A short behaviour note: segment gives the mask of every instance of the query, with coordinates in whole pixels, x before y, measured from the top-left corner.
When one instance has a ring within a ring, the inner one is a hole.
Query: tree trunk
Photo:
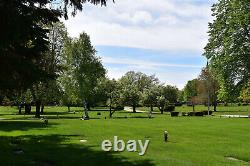
[[[112,118],[112,111],[110,110],[109,118]]]
[[[193,112],[195,112],[195,105],[193,103]]]
[[[41,114],[45,113],[44,112],[44,104],[42,104],[41,107]]]
[[[21,104],[18,106],[19,112],[20,115],[21,113],[22,108]]]
[[[136,106],[133,106],[133,113],[136,113]]]
[[[109,101],[110,99],[109,109],[110,113],[109,117],[112,118],[112,101],[111,96],[110,94]],[[111,91],[110,92],[111,94]]]
[[[165,108],[160,108],[161,115],[162,113],[163,115],[164,109]]]
[[[151,104],[150,108],[151,114],[153,111],[153,106]]]
[[[68,106],[68,112],[70,112],[70,106],[68,104],[67,108]]]
[[[26,102],[24,108],[25,106],[25,114],[30,114],[31,112],[31,104],[29,103],[28,105]]]
[[[208,110],[208,115],[210,115],[210,94],[208,90],[208,104],[207,102]]]
[[[88,104],[86,100],[83,101],[84,109],[84,115],[83,119],[85,120],[89,120],[88,109]]]
[[[91,109],[89,102],[87,102],[87,110],[90,111]]]
[[[109,117],[112,118],[112,110],[111,103],[109,109],[110,113]]]
[[[217,100],[215,95],[214,97],[214,110],[216,113],[217,109]]]
[[[162,115],[164,110],[162,107],[158,106],[158,108],[161,113]]]
[[[40,114],[41,102],[40,100],[36,100],[35,105],[36,103],[36,112],[35,116],[36,118],[40,118]]]

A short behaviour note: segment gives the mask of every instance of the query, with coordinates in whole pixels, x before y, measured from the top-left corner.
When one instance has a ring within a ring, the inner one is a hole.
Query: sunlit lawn
[[[16,115],[18,111],[15,107],[0,107],[0,153],[1,165],[84,165],[88,166],[95,165],[119,166],[121,165],[142,166],[161,165],[161,166],[172,165],[250,165],[250,119],[246,118],[220,118],[219,116],[205,117],[170,117],[169,113],[159,114],[153,114],[153,118],[149,119],[147,113],[129,113],[122,111],[114,113],[114,119],[108,119],[108,111],[98,109],[90,112],[91,120],[87,121],[80,120],[82,113],[80,108],[72,108],[72,112],[68,113],[66,107],[46,107],[44,116],[48,117],[49,121],[48,127],[42,121],[31,118],[35,115]],[[147,153],[143,156],[139,156],[137,152],[123,152],[119,153],[109,152],[103,152],[101,149],[101,144],[104,139],[108,139],[112,140],[115,135],[126,141],[130,139],[150,139],[150,142]],[[218,111],[232,111],[235,115],[241,107],[230,108],[218,107]],[[169,142],[165,143],[163,140],[163,133],[166,129],[170,135]],[[178,110],[192,110],[192,107],[179,107]],[[242,112],[248,113],[249,106],[246,106]],[[226,157],[231,157],[240,160],[231,160]],[[87,142],[80,142],[80,140],[87,140]],[[98,111],[102,115],[97,115]]]

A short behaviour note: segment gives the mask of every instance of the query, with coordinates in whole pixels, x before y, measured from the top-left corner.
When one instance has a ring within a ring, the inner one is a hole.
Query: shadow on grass
[[[46,112],[46,109],[42,115],[61,115],[74,114],[78,114],[84,112],[82,110],[78,110],[64,111],[57,111],[59,112],[55,111],[51,111],[47,110]]]
[[[58,116],[60,117],[54,116],[49,116],[46,118],[51,119],[70,119],[81,120],[82,116]],[[92,119],[102,119],[100,118],[90,117],[90,121]]]
[[[139,116],[125,117],[121,117],[117,116],[119,117],[113,117],[113,119],[151,119],[155,117],[148,118],[150,117],[143,116]]]
[[[4,116],[13,115],[17,115],[17,113],[7,113],[5,114],[0,114],[0,116]]]
[[[49,125],[45,125],[43,121],[39,120],[33,121],[26,120],[26,121],[7,120],[2,120],[4,121],[0,121],[0,131],[13,131],[17,130],[26,131],[30,129],[36,128],[37,130],[38,128],[41,129],[51,127],[51,126],[56,124],[52,123],[49,123]]]
[[[19,115],[14,117],[3,119],[7,121],[7,120],[12,121],[27,121],[34,120],[38,121],[43,122],[43,120],[41,120],[41,118],[45,118],[49,120],[50,119],[58,119],[73,120],[71,119],[80,120],[82,117],[82,115],[74,116],[57,115],[42,115],[41,114],[40,119],[38,119],[34,118],[36,117],[31,115],[21,116]],[[90,117],[90,119],[102,119],[99,117]],[[1,121],[1,117],[0,119]],[[51,124],[50,122],[49,124]]]
[[[8,137],[4,136],[0,137],[0,143],[1,149],[0,153],[1,159],[1,165],[44,165],[48,166],[65,165],[75,165],[98,166],[153,166],[155,165],[152,161],[143,159],[134,161],[128,160],[127,158],[119,156],[118,153],[107,152],[94,150],[89,146],[85,144],[71,143],[68,142],[78,140],[83,136],[50,135],[43,136],[39,135],[40,136],[26,135],[28,136],[12,137]]]
[[[121,113],[134,114],[138,114],[149,113],[147,112],[135,112],[125,111],[121,111],[123,112],[118,112]]]

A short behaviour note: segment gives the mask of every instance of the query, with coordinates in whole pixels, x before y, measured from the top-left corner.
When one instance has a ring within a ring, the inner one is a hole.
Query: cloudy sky
[[[84,5],[83,11],[78,13],[75,17],[68,19],[65,23],[71,37],[78,37],[79,33],[84,31],[89,34],[92,42],[98,52],[98,56],[100,56],[104,65],[108,72],[108,77],[118,79],[128,71],[132,70],[139,71],[149,74],[154,74],[163,82],[167,84],[174,85],[181,89],[184,87],[187,81],[197,77],[201,69],[206,63],[206,59],[202,56],[203,50],[208,38],[207,33],[207,28],[208,22],[212,20],[210,9],[215,0],[116,0],[115,4],[110,0],[106,7],[95,6],[88,4]]]

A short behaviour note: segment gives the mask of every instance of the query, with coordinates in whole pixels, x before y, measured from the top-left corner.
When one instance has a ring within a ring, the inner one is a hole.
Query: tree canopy
[[[122,99],[124,104],[128,105],[133,107],[133,112],[135,112],[135,108],[139,105],[142,99],[142,94],[143,94],[145,90],[149,89],[152,85],[156,84],[160,81],[153,75],[149,76],[143,73],[139,72],[129,71],[118,81],[120,81],[122,90],[121,89],[122,95]]]
[[[66,67],[65,73],[63,74],[61,79],[62,87],[65,91],[66,97],[70,97],[70,98],[75,100],[76,98],[82,102],[85,110],[89,110],[91,102],[95,96],[95,88],[98,84],[98,80],[104,77],[106,72],[100,60],[100,58],[95,55],[96,51],[91,43],[90,38],[87,34],[83,32],[78,38],[73,39],[69,38],[64,48],[63,55],[63,59],[64,58],[63,62]],[[87,116],[87,114],[84,115]]]
[[[227,98],[239,95],[239,92],[244,85],[246,85],[250,77],[250,11],[250,0],[219,0],[212,8],[213,15],[215,19],[212,23],[209,24],[209,41],[205,48],[204,54],[208,59],[210,68],[214,71],[217,76],[218,80],[220,84],[220,93],[221,97]]]
[[[0,87],[1,91],[26,89],[36,82],[44,80],[48,78],[55,78],[55,76],[47,73],[41,65],[41,62],[44,58],[44,54],[49,48],[48,33],[50,32],[46,26],[59,21],[59,18],[63,16],[67,18],[68,9],[73,9],[72,14],[75,15],[77,10],[82,10],[82,5],[87,2],[97,5],[97,4],[106,5],[106,0],[65,0],[61,1],[51,0],[9,0],[7,1],[1,0],[0,7],[1,33],[0,34]]]

